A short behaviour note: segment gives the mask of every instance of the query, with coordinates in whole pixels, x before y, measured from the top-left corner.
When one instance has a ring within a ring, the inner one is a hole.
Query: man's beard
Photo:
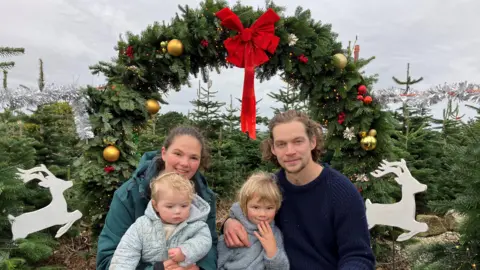
[[[289,170],[285,165],[285,171],[290,174],[294,174],[298,173],[304,169],[307,165],[307,163],[304,163],[301,159],[300,166],[299,168],[294,170]]]

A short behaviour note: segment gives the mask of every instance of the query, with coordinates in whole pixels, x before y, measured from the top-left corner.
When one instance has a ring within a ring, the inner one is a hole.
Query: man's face
[[[300,121],[293,121],[292,122],[280,124],[274,127],[272,131],[273,135],[273,145],[271,149],[272,153],[276,156],[281,167],[284,168],[287,173],[294,174],[301,172],[312,160],[311,151],[316,145],[316,139],[314,138],[309,139],[304,126]]]

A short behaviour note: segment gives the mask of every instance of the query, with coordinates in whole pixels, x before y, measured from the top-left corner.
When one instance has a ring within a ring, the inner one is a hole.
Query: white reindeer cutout
[[[11,223],[12,228],[13,240],[25,238],[30,234],[57,225],[64,225],[57,232],[55,237],[58,238],[64,234],[72,225],[76,221],[82,217],[82,213],[77,210],[68,213],[67,207],[67,203],[62,193],[67,189],[73,186],[72,181],[65,181],[56,177],[43,164],[28,170],[17,169],[21,172],[16,174],[20,176],[23,182],[27,183],[32,180],[36,179],[40,180],[39,185],[46,188],[49,188],[52,198],[51,203],[42,209],[22,214],[16,217],[8,215],[9,222]]]
[[[404,159],[399,162],[387,162],[385,159],[375,172],[370,173],[375,177],[380,177],[392,172],[396,175],[395,180],[402,187],[402,197],[399,202],[391,204],[384,204],[372,203],[369,198],[365,201],[367,218],[369,229],[370,229],[377,225],[395,226],[403,229],[409,231],[398,236],[397,241],[404,241],[409,239],[420,232],[425,232],[429,229],[427,224],[416,221],[415,215],[416,209],[416,204],[414,194],[426,191],[427,186],[417,181],[411,174]]]

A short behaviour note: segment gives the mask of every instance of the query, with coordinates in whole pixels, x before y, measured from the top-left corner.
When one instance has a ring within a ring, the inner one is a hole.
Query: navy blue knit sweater
[[[334,269],[345,270],[373,270],[375,265],[375,259],[370,244],[370,236],[367,223],[363,199],[355,187],[348,178],[332,168],[324,167],[321,174],[313,181],[303,186],[296,186],[290,183],[286,178],[284,169],[280,170],[277,174],[284,198],[282,205],[275,219],[284,236],[284,245],[292,270],[307,270],[311,269],[326,270]]]

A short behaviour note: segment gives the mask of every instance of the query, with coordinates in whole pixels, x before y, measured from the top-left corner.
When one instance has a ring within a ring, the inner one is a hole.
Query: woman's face
[[[192,178],[198,169],[200,165],[201,153],[202,147],[199,141],[195,138],[191,136],[187,135],[181,135],[174,138],[171,144],[168,149],[162,148],[162,158],[165,163],[165,172],[175,172],[180,174],[188,179]]]

